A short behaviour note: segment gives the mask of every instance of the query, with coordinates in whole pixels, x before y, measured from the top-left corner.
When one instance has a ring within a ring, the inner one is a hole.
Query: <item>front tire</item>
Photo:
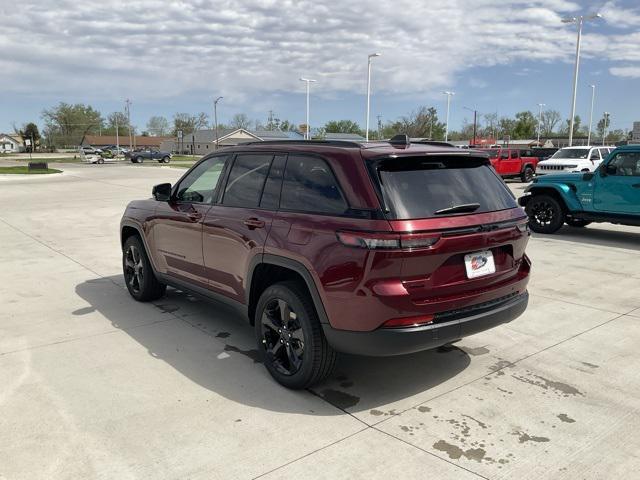
[[[104,160],[105,159],[101,158],[97,160],[97,163],[100,164],[104,164]]]
[[[162,158],[161,162],[164,163],[169,163],[170,161],[170,157],[166,156]]]
[[[161,283],[157,280],[141,239],[135,235],[129,237],[125,242],[123,249],[123,271],[127,288],[132,297],[138,301],[147,302],[161,298],[166,293],[166,285]]]
[[[564,214],[561,204],[554,198],[547,195],[536,195],[528,201],[525,209],[529,219],[529,226],[531,230],[537,233],[552,234],[558,231],[562,226],[564,222]]]
[[[265,366],[274,379],[286,388],[301,389],[307,388],[321,381],[331,374],[336,362],[337,354],[328,343],[322,331],[318,316],[308,292],[297,282],[288,281],[271,285],[261,295],[256,308],[255,321],[255,329],[257,344]]]
[[[522,183],[527,183],[531,182],[534,176],[535,172],[531,166],[526,166],[522,173],[520,178]]]

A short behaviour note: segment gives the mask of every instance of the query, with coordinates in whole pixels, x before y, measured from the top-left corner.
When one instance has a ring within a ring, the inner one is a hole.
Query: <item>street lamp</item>
[[[596,86],[594,85],[590,85],[590,86],[592,90],[591,107],[590,112],[589,129],[588,134],[588,140],[587,145],[590,146],[591,144],[591,138],[592,128],[593,116],[594,106],[595,94],[595,90]]]
[[[602,145],[604,146],[606,142],[606,139],[608,135],[608,128],[610,124],[610,113],[608,112],[604,112],[604,119],[603,134]]]
[[[473,134],[473,144],[470,143],[470,147],[472,144],[474,147],[476,143],[477,133],[477,110],[464,106],[463,107],[463,108],[470,111],[474,113]]]
[[[310,134],[311,134],[309,121],[310,99],[310,83],[315,83],[317,80],[300,77],[300,81],[306,82],[306,124],[305,139],[310,141]]]
[[[219,138],[218,131],[217,110],[217,105],[219,101],[224,98],[221,95],[214,100],[214,118],[215,140],[215,150],[219,149],[218,148],[219,142],[218,144]]]
[[[445,142],[448,142],[449,120],[450,106],[451,96],[455,95],[455,92],[449,91],[443,91],[442,93],[446,95],[447,95],[447,104],[446,117],[445,138]]]
[[[597,13],[586,16],[579,16],[563,18],[562,23],[575,23],[578,27],[578,31],[576,47],[576,54],[574,70],[573,89],[571,112],[569,131],[569,140],[568,145],[572,147],[576,104],[579,63],[581,44],[582,29],[585,21],[594,20],[602,17],[601,13]]]
[[[372,58],[378,57],[382,54],[379,53],[368,54],[367,84],[367,95],[366,118],[366,131],[365,138],[368,143],[369,139],[369,133],[370,111],[370,105],[371,83],[371,72]]]
[[[538,121],[537,136],[537,145],[540,146],[541,127],[542,107],[546,106],[546,104],[542,103],[538,103],[539,109]]]

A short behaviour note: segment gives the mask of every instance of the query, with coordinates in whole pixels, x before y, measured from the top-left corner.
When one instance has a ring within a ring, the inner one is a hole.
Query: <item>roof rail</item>
[[[432,140],[420,140],[416,141],[410,142],[416,144],[420,144],[436,146],[452,147],[456,148],[454,147],[456,146],[448,142]]]
[[[363,143],[353,141],[331,140],[287,140],[283,139],[280,140],[252,141],[239,144],[236,146],[253,145],[278,145],[282,144],[287,145],[321,145],[342,147],[361,148]]]

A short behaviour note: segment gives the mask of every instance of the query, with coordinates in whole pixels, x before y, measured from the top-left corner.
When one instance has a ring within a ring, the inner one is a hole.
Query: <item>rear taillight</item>
[[[350,247],[362,248],[374,250],[413,249],[428,248],[434,245],[440,239],[440,235],[428,234],[396,234],[380,233],[358,232],[346,232],[342,231],[337,233],[338,240],[343,244]]]
[[[434,319],[434,315],[421,315],[423,316],[409,317],[396,318],[386,321],[382,326],[382,328],[402,328],[422,326],[427,325],[433,323]]]

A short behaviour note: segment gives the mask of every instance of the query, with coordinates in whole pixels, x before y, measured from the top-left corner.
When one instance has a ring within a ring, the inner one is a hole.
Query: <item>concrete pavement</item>
[[[640,468],[640,355],[640,297],[635,294],[640,284],[640,229],[604,225],[562,230],[558,235],[532,237],[528,252],[534,263],[530,307],[522,317],[512,323],[466,339],[452,347],[398,358],[374,359],[342,355],[335,376],[312,391],[293,392],[276,385],[256,360],[253,332],[230,311],[171,289],[166,297],[152,305],[133,302],[122,283],[117,227],[127,201],[149,196],[153,184],[179,179],[182,170],[169,168],[137,168],[131,165],[73,165],[65,166],[63,176],[0,178],[0,439],[0,479],[103,478],[390,478],[631,478]]]

